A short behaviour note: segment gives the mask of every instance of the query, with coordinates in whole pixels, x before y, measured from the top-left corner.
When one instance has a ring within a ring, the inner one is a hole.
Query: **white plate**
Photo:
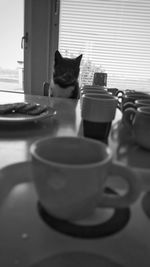
[[[0,124],[6,125],[13,124],[27,123],[32,122],[37,122],[39,121],[55,115],[56,113],[56,111],[52,108],[48,108],[48,110],[41,113],[42,114],[36,115],[29,115],[21,114],[17,113],[11,114],[0,115]]]

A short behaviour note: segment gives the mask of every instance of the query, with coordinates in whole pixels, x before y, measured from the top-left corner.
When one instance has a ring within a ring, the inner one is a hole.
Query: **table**
[[[76,109],[77,101],[56,99],[46,97],[42,96],[37,96],[25,95],[21,93],[8,93],[0,92],[0,104],[9,102],[13,103],[14,102],[23,102],[23,101],[39,103],[43,105],[45,104],[50,106],[57,110],[57,115],[51,118],[44,120],[39,123],[35,124],[23,124],[18,127],[14,126],[9,128],[9,125],[5,127],[0,126],[0,150],[1,152],[0,167],[6,166],[7,164],[11,164],[20,161],[29,160],[30,156],[28,152],[28,149],[31,143],[36,139],[45,135],[72,135],[77,135],[80,123],[80,119]]]
[[[90,266],[133,267],[150,267],[150,221],[149,206],[147,201],[150,197],[143,190],[148,190],[149,186],[150,172],[149,168],[150,158],[150,152],[144,151],[136,146],[133,141],[125,140],[118,135],[118,126],[124,132],[121,125],[116,124],[122,116],[118,110],[115,118],[109,140],[109,144],[114,153],[114,160],[121,161],[122,164],[126,164],[132,166],[142,182],[143,192],[137,201],[130,208],[123,211],[106,210],[102,209],[98,211],[100,215],[100,229],[101,235],[97,238],[93,236],[93,222],[79,222],[79,227],[84,225],[92,229],[88,232],[89,236],[82,236],[82,230],[80,237],[69,235],[61,232],[48,225],[42,218],[43,214],[39,208],[37,196],[31,181],[15,185],[15,179],[19,179],[23,182],[23,178],[28,176],[28,164],[20,163],[30,161],[29,147],[34,140],[47,135],[52,136],[71,135],[75,136],[82,135],[82,121],[80,115],[80,101],[46,97],[26,95],[18,93],[5,93],[0,92],[0,103],[24,101],[24,100],[43,104],[47,104],[57,110],[57,114],[38,123],[34,123],[29,125],[25,124],[18,127],[0,127],[0,194],[3,194],[3,185],[8,191],[6,197],[0,201],[0,266],[7,267],[17,266],[24,267],[29,266],[35,263],[35,267],[60,266],[51,261],[51,256],[58,255],[62,253],[74,253],[70,256],[77,258],[76,252],[84,253],[87,259],[86,266]],[[119,225],[120,229],[112,229],[111,221],[115,228],[120,219],[123,225]],[[96,256],[92,257],[90,253],[98,254],[100,262],[96,261]],[[22,164],[22,168],[20,172],[16,171],[18,164]],[[48,265],[44,264],[44,259],[48,257]],[[36,265],[36,263],[43,260],[43,265]],[[106,228],[105,223],[110,220],[110,222]],[[123,136],[129,137],[126,132]],[[89,265],[92,258],[93,264]],[[75,266],[70,263],[70,267]],[[80,264],[85,263],[81,261]],[[103,231],[106,231],[106,235]]]

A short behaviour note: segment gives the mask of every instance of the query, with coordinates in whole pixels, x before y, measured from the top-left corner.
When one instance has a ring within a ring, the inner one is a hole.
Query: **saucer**
[[[127,224],[130,218],[130,209],[128,208],[107,209],[103,209],[98,207],[93,213],[92,217],[86,218],[86,220],[82,220],[73,222],[57,218],[48,213],[36,199],[37,208],[36,212],[40,217],[41,220],[45,222],[48,226],[54,230],[64,234],[79,238],[100,238],[109,236],[118,232],[122,230]],[[19,184],[26,183],[32,183],[30,175],[31,169],[31,162],[19,162],[21,163],[14,164],[6,167],[1,170],[0,189],[0,197],[1,203],[5,199],[13,187]],[[104,193],[111,194],[118,194],[108,187],[107,187]],[[13,179],[10,179],[11,175]]]
[[[69,221],[58,218],[55,217],[47,212],[41,204],[39,201],[37,204],[38,212],[41,218],[48,226],[61,233],[67,235],[78,238],[86,238],[90,239],[95,238],[103,238],[114,234],[122,230],[127,224],[130,218],[130,209],[128,208],[123,208],[109,209],[97,207],[94,211],[92,215],[87,218],[77,221]],[[107,188],[106,188],[106,193],[111,194],[115,194],[117,193],[111,190],[113,189]]]
[[[82,266],[91,267],[123,267],[123,266],[109,259],[99,255],[93,253],[83,252],[66,252],[64,253],[60,253],[44,259],[30,266],[31,267],[49,267],[47,266],[54,267],[78,267]]]

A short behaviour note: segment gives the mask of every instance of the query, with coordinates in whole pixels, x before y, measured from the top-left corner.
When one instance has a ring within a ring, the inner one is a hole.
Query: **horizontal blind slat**
[[[133,0],[129,1],[123,0],[122,1],[118,0],[91,0],[61,0],[60,25],[59,50],[65,55],[66,51],[71,55],[77,56],[78,54],[83,53],[83,63],[89,60],[95,69],[98,66],[106,70],[110,79],[109,83],[114,86],[114,82],[118,78],[118,84],[120,84],[120,80],[125,78],[127,83],[135,84],[137,86],[141,86],[141,81],[144,81],[144,86],[150,87],[150,8],[150,4],[149,0]]]

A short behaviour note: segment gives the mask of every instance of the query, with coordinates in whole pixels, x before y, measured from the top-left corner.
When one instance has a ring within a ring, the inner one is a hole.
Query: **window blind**
[[[91,84],[93,77],[93,73],[102,71],[106,72],[108,76],[107,81],[107,86],[125,90],[125,89],[146,90],[150,90],[150,0],[61,0],[60,7],[59,43],[59,51],[65,56],[75,57],[82,53],[83,55],[81,70],[81,84]]]

